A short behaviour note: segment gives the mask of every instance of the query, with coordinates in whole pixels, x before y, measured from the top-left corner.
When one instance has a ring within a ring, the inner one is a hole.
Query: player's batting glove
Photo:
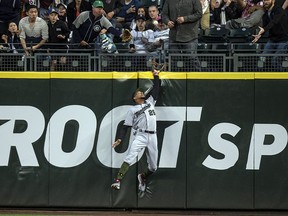
[[[117,139],[112,145],[112,148],[114,148],[120,144],[121,143],[121,139]]]

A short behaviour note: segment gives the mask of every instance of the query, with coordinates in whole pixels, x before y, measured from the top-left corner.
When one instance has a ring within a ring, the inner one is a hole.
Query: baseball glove
[[[152,62],[152,70],[163,71],[165,69],[166,65],[166,63],[159,63],[155,61],[157,60],[153,59]]]
[[[133,37],[131,33],[128,29],[124,29],[121,36],[122,40],[122,42],[130,42],[128,41],[132,40]]]

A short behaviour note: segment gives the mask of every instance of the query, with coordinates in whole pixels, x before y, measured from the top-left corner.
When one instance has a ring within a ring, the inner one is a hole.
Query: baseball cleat
[[[117,179],[115,181],[111,186],[111,188],[115,189],[116,190],[120,190],[120,181],[121,180]]]
[[[139,186],[138,187],[139,191],[140,191],[144,192],[146,188],[146,180],[143,176],[143,174],[139,174],[138,176]]]

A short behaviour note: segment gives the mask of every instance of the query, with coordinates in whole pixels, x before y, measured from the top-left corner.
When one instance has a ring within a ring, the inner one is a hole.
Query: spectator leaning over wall
[[[99,35],[103,29],[107,29],[107,32],[112,34],[118,37],[120,37],[122,32],[114,28],[109,20],[103,15],[104,11],[104,9],[103,11],[104,6],[102,1],[97,0],[93,3],[93,7],[92,11],[85,11],[80,14],[73,23],[72,43],[79,43],[80,47],[85,48],[89,48],[91,47],[91,43],[93,43],[97,42],[97,39]]]
[[[228,29],[248,28],[251,28],[256,27],[261,24],[261,20],[264,13],[263,5],[263,1],[261,0],[237,0],[237,4],[238,4],[240,8],[243,8],[243,11],[241,17],[236,19],[232,19],[228,21],[227,22],[225,27]]]
[[[20,40],[23,48],[27,56],[28,55],[29,55],[36,51],[42,46],[45,44],[48,39],[48,26],[46,22],[46,21],[39,17],[38,16],[38,9],[36,5],[29,5],[26,10],[26,12],[28,16],[21,19],[19,23],[20,36]]]
[[[277,71],[285,70],[281,66],[281,54],[287,52],[288,46],[288,20],[287,16],[285,12],[281,6],[275,5],[275,0],[264,0],[264,5],[265,13],[262,18],[263,20],[263,27],[259,27],[260,30],[257,35],[253,35],[254,37],[253,43],[256,43],[263,34],[268,31],[269,33],[269,39],[264,48],[263,54],[267,54],[274,53],[274,55],[272,58],[272,67]],[[266,60],[264,56],[263,61]]]

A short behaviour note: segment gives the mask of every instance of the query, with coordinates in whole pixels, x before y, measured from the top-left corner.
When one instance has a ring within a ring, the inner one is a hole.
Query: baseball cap
[[[49,14],[55,13],[58,14],[58,10],[54,8],[52,8],[49,10]]]
[[[98,7],[104,8],[103,2],[98,0],[97,0],[92,4],[93,8],[100,8]]]
[[[63,6],[66,10],[67,8],[67,7],[64,3],[60,2],[59,5],[58,3],[56,7],[59,8],[61,6]]]
[[[136,16],[135,20],[140,20],[141,19],[145,21],[146,21],[146,17],[142,14],[140,14]]]

